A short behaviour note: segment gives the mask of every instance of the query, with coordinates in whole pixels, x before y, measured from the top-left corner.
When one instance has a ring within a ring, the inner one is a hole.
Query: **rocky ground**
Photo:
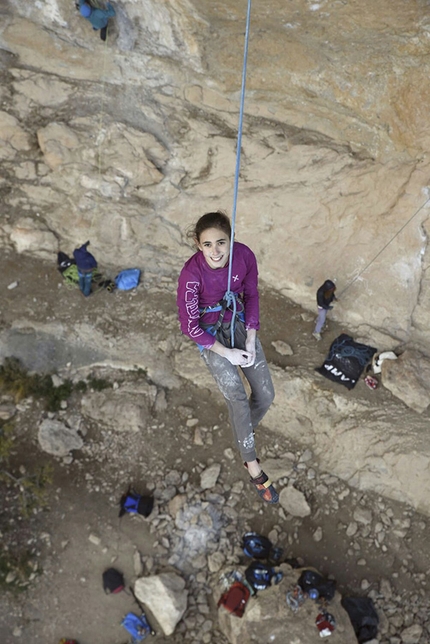
[[[277,472],[277,485],[285,500],[289,484],[302,493],[300,508],[286,502],[274,507],[264,506],[251,489],[232,445],[225,406],[212,392],[182,381],[180,387],[163,388],[153,383],[142,368],[123,370],[106,366],[76,366],[73,361],[58,374],[62,381],[87,382],[86,393],[75,390],[57,412],[46,412],[43,400],[34,395],[17,402],[9,395],[1,396],[2,418],[11,416],[12,442],[7,462],[1,453],[3,471],[8,468],[2,486],[0,525],[3,547],[0,563],[0,581],[2,592],[0,638],[4,644],[57,642],[62,636],[75,637],[82,644],[123,644],[128,637],[119,622],[127,611],[137,609],[130,594],[105,596],[101,582],[102,570],[112,565],[123,571],[129,585],[139,576],[174,569],[184,577],[189,593],[188,609],[172,637],[157,635],[154,641],[202,643],[227,641],[219,631],[213,592],[217,572],[225,565],[233,567],[244,561],[240,546],[242,533],[254,529],[284,548],[285,557],[294,558],[336,579],[339,591],[345,595],[365,595],[374,598],[380,614],[379,644],[424,644],[430,640],[428,576],[430,549],[426,535],[428,520],[408,506],[354,490],[328,472],[321,471],[311,450],[301,450],[287,439],[261,428],[258,438],[261,458]],[[154,344],[167,343],[175,326],[174,281],[167,278],[160,284],[148,270],[135,294],[98,292],[86,301],[77,290],[66,290],[54,265],[6,252],[1,258],[2,330],[9,328],[15,319],[33,324],[48,320],[65,325],[85,321],[104,332],[107,343],[114,342],[124,324],[134,325],[143,338],[152,333]],[[300,364],[312,371],[322,360],[332,338],[341,330],[332,323],[326,338],[319,345],[310,340],[313,316],[263,288],[263,316],[261,337],[271,363],[283,366]],[[153,403],[141,431],[127,431],[85,415],[83,398],[100,395],[108,402],[119,391],[133,392],[136,399],[145,397],[153,390]],[[49,417],[79,428],[84,447],[65,457],[55,457],[41,450],[37,430],[42,419]],[[118,519],[118,501],[129,485],[154,494],[156,505],[149,519],[128,516]],[[50,466],[45,492],[26,515],[23,511],[23,485],[39,466]],[[359,397],[380,396],[382,406],[389,392],[370,392],[361,381],[351,395]],[[280,355],[278,341],[289,342],[293,355]],[[305,498],[311,512],[299,517]],[[101,392],[93,391],[101,381],[107,387]]]

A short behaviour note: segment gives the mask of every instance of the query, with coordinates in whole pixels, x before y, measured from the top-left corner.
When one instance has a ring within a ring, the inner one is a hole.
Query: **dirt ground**
[[[202,468],[213,462],[222,464],[220,484],[224,490],[240,479],[245,481],[237,534],[231,537],[239,543],[242,531],[253,529],[266,535],[277,525],[287,557],[298,558],[337,579],[338,589],[345,594],[363,594],[363,578],[367,589],[378,589],[381,579],[389,579],[394,593],[409,606],[415,594],[419,597],[419,607],[429,606],[427,579],[430,566],[430,549],[426,529],[428,520],[407,506],[350,489],[329,473],[321,472],[311,458],[306,468],[297,467],[296,481],[312,508],[312,515],[304,519],[280,518],[278,506],[265,507],[247,485],[238,458],[228,462],[223,452],[232,445],[226,410],[209,392],[185,383],[181,389],[167,391],[167,408],[157,413],[142,434],[124,434],[110,431],[90,424],[84,446],[68,464],[41,451],[37,439],[37,426],[44,414],[41,400],[23,400],[15,417],[13,451],[7,470],[17,478],[43,464],[52,466],[52,480],[47,489],[47,506],[41,505],[28,516],[21,516],[17,485],[2,483],[0,526],[3,545],[0,573],[0,642],[7,644],[18,642],[56,644],[61,637],[74,637],[82,644],[124,644],[128,637],[119,622],[127,611],[137,609],[130,595],[106,596],[102,591],[101,574],[111,564],[123,571],[129,584],[135,579],[132,554],[136,551],[155,560],[155,572],[168,569],[167,556],[151,528],[151,521],[129,516],[118,519],[118,500],[131,482],[141,491],[156,489],[157,513],[165,510],[161,483],[172,469],[188,474],[190,482],[197,485]],[[105,332],[107,342],[119,333],[122,324],[130,323],[145,331],[153,325],[153,310],[167,316],[175,315],[174,280],[164,288],[154,289],[155,277],[146,274],[135,295],[100,292],[85,300],[78,290],[66,290],[55,265],[7,252],[0,257],[1,331],[9,328],[14,320],[27,319],[31,322],[87,320]],[[314,317],[288,301],[262,288],[262,329],[260,336],[270,362],[283,366],[305,365],[310,370],[320,364],[331,342],[343,329],[332,322],[322,342],[316,343],[310,335]],[[344,533],[357,506],[371,509],[376,519],[381,513],[408,525],[406,532],[387,531],[384,553],[364,531],[349,539]],[[293,452],[300,464],[301,451],[294,444],[265,430],[261,455],[266,458]],[[140,371],[121,372],[103,366],[86,371],[111,383],[147,377]],[[186,427],[180,409],[190,410],[210,438],[202,445],[194,445],[191,432]],[[379,397],[382,405],[393,399],[383,387],[372,393],[361,381],[350,395],[362,398]],[[30,581],[26,586],[4,581],[8,562],[21,560],[21,580]],[[187,629],[182,625],[170,639],[158,635],[149,641],[188,642]],[[293,347],[293,356],[281,356],[270,343],[282,339]],[[80,395],[74,392],[68,402],[67,414],[80,409]],[[166,332],[161,325],[153,333],[158,342]],[[317,543],[313,535],[320,526],[324,537]],[[10,291],[6,287],[17,279],[18,286]],[[322,386],[336,389],[328,380]],[[314,468],[314,479],[309,474],[309,467]],[[211,615],[216,622],[216,608]]]

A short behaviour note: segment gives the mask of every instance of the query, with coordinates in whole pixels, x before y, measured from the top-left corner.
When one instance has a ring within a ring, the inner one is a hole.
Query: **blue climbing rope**
[[[244,50],[244,59],[243,64],[239,119],[237,143],[233,204],[231,222],[231,233],[229,262],[227,288],[224,299],[232,311],[231,334],[231,346],[234,347],[234,341],[235,323],[237,304],[235,295],[230,289],[232,270],[234,237],[235,233],[236,213],[241,154],[241,147],[244,107],[246,80],[248,51],[249,31],[251,11],[251,0],[248,1]]]

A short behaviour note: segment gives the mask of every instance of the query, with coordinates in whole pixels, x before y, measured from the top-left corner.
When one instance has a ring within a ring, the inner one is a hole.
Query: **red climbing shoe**
[[[258,477],[254,478],[250,478],[250,481],[256,489],[259,496],[266,502],[272,504],[278,503],[279,499],[279,496],[274,487],[272,483],[269,479],[267,475],[262,471]]]

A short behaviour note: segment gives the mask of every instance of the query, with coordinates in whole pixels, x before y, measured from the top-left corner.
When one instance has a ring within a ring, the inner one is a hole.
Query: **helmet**
[[[80,5],[80,13],[83,17],[87,18],[91,15],[92,11],[92,9],[89,4],[85,4],[87,3]]]

